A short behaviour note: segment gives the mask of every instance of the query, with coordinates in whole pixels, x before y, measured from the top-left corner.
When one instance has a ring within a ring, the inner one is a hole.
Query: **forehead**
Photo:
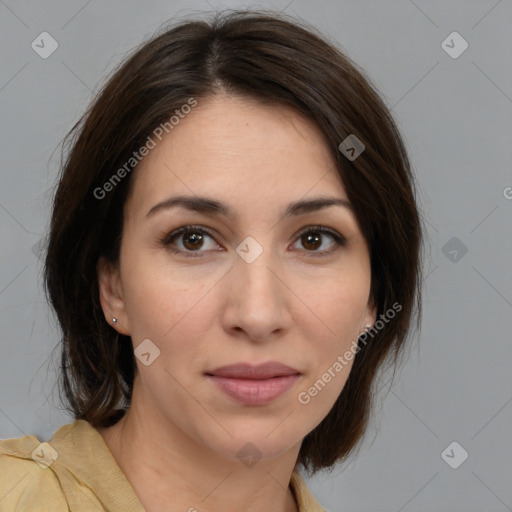
[[[131,195],[137,198],[136,205],[146,209],[169,193],[180,193],[215,196],[242,209],[249,203],[263,207],[273,201],[281,202],[292,197],[297,199],[309,193],[316,195],[324,193],[346,197],[343,186],[337,172],[334,161],[322,133],[313,123],[291,109],[283,106],[263,104],[251,98],[227,96],[216,96],[198,100],[198,104],[166,135],[159,141],[134,172]]]

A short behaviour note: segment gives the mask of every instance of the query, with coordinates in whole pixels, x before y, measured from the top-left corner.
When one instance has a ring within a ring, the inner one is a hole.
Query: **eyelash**
[[[203,257],[199,254],[206,251],[185,251],[169,247],[173,240],[181,235],[189,233],[198,233],[203,235],[205,234],[214,239],[214,236],[207,230],[199,226],[193,225],[186,225],[175,230],[167,234],[159,240],[160,244],[173,253],[181,254],[187,257]],[[310,233],[317,233],[330,235],[339,246],[327,251],[311,251],[305,250],[309,257],[321,257],[329,255],[346,246],[346,239],[344,236],[333,230],[320,225],[313,225],[305,227],[297,236],[298,240],[304,235]]]

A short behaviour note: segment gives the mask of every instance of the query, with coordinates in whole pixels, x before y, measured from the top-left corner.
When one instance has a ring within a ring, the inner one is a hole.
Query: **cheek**
[[[166,347],[166,351],[171,351],[176,347],[181,347],[187,351],[193,350],[195,346],[194,340],[200,338],[209,325],[209,316],[206,310],[212,304],[207,294],[212,285],[205,279],[189,279],[191,273],[185,273],[179,269],[169,270],[169,266],[159,258],[141,258],[130,255],[122,262],[123,282],[127,315],[130,323],[132,338],[135,344],[148,337],[160,347]]]
[[[351,278],[332,280],[330,285],[320,294],[319,290],[310,293],[308,304],[312,304],[311,308],[317,315],[309,314],[309,330],[308,339],[315,340],[313,345],[310,359],[312,371],[308,380],[307,386],[316,386],[312,391],[312,396],[317,393],[319,399],[314,401],[319,410],[331,407],[341,390],[347,379],[358,351],[357,347],[358,337],[362,329],[361,321],[367,304],[370,283],[364,274],[354,274]]]
[[[310,328],[308,338],[314,342],[309,342],[309,346],[312,350],[308,359],[310,363],[310,371],[299,391],[296,398],[299,403],[304,406],[304,411],[313,428],[322,420],[332,407],[343,389],[351,371],[355,358],[359,352],[357,342],[361,327],[360,323],[367,301],[369,282],[344,280],[333,284],[322,294],[318,294],[316,303],[312,293],[310,297],[313,309],[322,322],[314,315],[310,315],[310,325],[316,328]]]
[[[370,282],[365,274],[354,272],[351,276],[339,278],[323,279],[323,285],[305,288],[298,294],[308,306],[310,311],[308,316],[311,324],[317,323],[320,336],[325,339],[330,339],[334,343],[339,343],[340,339],[359,334],[360,323],[368,301]]]

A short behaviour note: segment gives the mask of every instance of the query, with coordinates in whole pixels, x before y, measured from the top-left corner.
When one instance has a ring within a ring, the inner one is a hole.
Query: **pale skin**
[[[371,277],[369,251],[321,133],[313,124],[285,107],[268,107],[248,98],[220,95],[198,101],[198,105],[155,147],[134,172],[131,192],[124,207],[125,219],[119,265],[112,267],[100,259],[98,266],[100,297],[106,320],[121,333],[131,337],[134,348],[147,338],[159,348],[161,354],[147,367],[138,360],[131,408],[115,426],[98,430],[147,511],[199,511],[295,512],[299,509],[288,486],[302,440],[326,416],[342,390],[351,369],[351,362],[306,406],[298,401],[298,394],[312,386],[363,331],[365,324],[376,321],[370,298]],[[219,366],[242,362],[257,364],[275,360],[299,370],[302,376],[290,390],[267,404],[259,406],[240,404],[212,385],[205,372]],[[228,205],[233,216],[221,217],[176,207],[159,209],[147,215],[153,206],[175,195],[205,196]],[[320,197],[335,197],[347,203],[283,218],[288,203]],[[179,234],[167,247],[159,241],[177,228],[191,224],[204,228],[202,243]],[[264,251],[248,264],[235,250],[247,236],[252,236]],[[256,446],[263,457],[251,468],[241,463],[236,453],[249,442]],[[341,247],[331,235],[303,229],[312,225],[322,225],[345,237],[346,245]],[[172,253],[170,247],[186,252],[193,256]]]

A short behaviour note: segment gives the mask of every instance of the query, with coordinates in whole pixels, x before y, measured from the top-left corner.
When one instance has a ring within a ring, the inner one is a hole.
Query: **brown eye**
[[[321,235],[315,234],[304,234],[306,235],[302,235],[301,239],[303,247],[309,250],[316,250],[320,245],[321,247]]]
[[[193,250],[201,247],[204,242],[203,235],[198,232],[192,232],[183,234],[183,244],[186,249]]]
[[[160,243],[170,251],[177,254],[194,257],[202,257],[204,252],[211,250],[218,250],[219,246],[209,232],[198,226],[186,225],[166,235],[160,242]],[[323,226],[308,226],[298,236],[297,243],[301,243],[299,248],[309,256],[325,256],[331,254],[341,247],[346,246],[346,240],[344,236],[335,231]],[[325,240],[331,238],[331,244],[324,248]],[[209,249],[207,243],[208,239],[212,241]]]
[[[309,256],[322,256],[334,252],[340,247],[346,246],[346,240],[344,236],[330,229],[320,226],[309,226],[299,234],[299,238],[297,242],[305,249]],[[319,250],[324,244],[325,237],[329,238],[333,241],[329,246]]]
[[[190,226],[184,226],[174,231],[167,235],[160,241],[162,245],[172,252],[186,256],[197,257],[201,257],[203,252],[206,252],[206,249],[215,249],[219,247],[214,241],[213,236],[204,229],[199,227],[188,225]],[[212,240],[210,248],[208,247],[206,243],[208,239]],[[181,238],[181,244],[179,243]]]

